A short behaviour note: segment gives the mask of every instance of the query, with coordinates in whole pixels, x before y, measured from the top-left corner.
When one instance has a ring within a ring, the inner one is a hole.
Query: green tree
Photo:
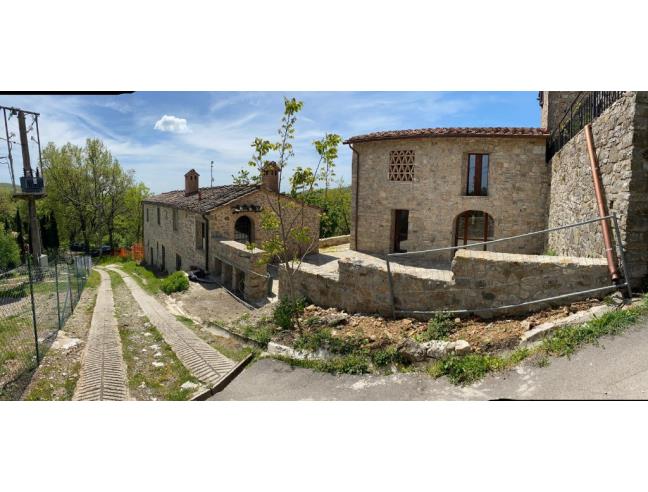
[[[0,226],[0,271],[14,268],[18,266],[21,260],[20,253],[18,246],[10,231],[5,230],[4,226]]]
[[[288,178],[291,188],[292,199],[287,199],[280,194],[275,195],[267,194],[268,208],[262,213],[261,226],[268,234],[268,239],[264,241],[261,246],[265,252],[265,261],[277,260],[285,270],[289,301],[294,301],[298,298],[295,286],[295,276],[299,271],[305,257],[314,251],[319,238],[319,231],[311,231],[305,222],[305,196],[311,192],[321,176],[320,169],[328,164],[329,170],[325,175],[330,176],[332,157],[338,153],[331,148],[337,146],[341,140],[338,135],[326,135],[324,139],[315,143],[320,158],[316,168],[298,166]],[[303,107],[303,103],[293,98],[284,98],[284,111],[278,132],[279,138],[276,143],[257,137],[252,144],[254,151],[248,166],[254,167],[259,175],[269,162],[269,157],[274,154],[277,167],[280,193],[283,175],[287,172],[287,166],[294,155],[292,142],[295,137],[297,115]]]
[[[70,242],[76,241],[79,236],[89,251],[92,246],[98,246],[107,242],[112,248],[121,240],[131,245],[141,234],[141,199],[149,194],[148,188],[142,184],[135,184],[134,170],[125,171],[103,143],[97,139],[88,139],[84,147],[79,147],[68,143],[60,148],[50,143],[43,151],[47,197],[43,204],[43,209],[52,211],[56,218],[60,237]]]

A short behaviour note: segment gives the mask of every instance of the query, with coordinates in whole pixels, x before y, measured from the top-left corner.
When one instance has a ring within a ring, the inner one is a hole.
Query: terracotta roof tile
[[[185,196],[184,190],[176,190],[163,193],[149,197],[142,202],[146,203],[161,204],[192,211],[200,213],[206,213],[231,201],[259,189],[259,185],[225,185],[205,188],[200,188],[200,193],[195,193],[189,196]]]
[[[413,138],[440,137],[548,137],[549,133],[546,129],[542,128],[518,127],[459,127],[457,128],[432,128],[386,131],[376,132],[363,135],[353,136],[348,139],[343,143],[350,143],[381,140]]]

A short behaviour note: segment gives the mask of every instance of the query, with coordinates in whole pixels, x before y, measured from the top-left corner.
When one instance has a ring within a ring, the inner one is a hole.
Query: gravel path
[[[119,268],[112,266],[106,267],[119,274],[135,299],[151,322],[159,331],[183,364],[196,378],[212,387],[231,371],[237,364],[224,356],[209,345],[167,311],[165,307],[156,299],[141,288],[137,282]]]
[[[127,384],[126,370],[122,355],[122,348],[115,315],[113,295],[109,275],[104,271],[98,269],[101,279],[85,352],[82,359],[81,375],[74,394],[74,400],[129,400],[129,395]]]

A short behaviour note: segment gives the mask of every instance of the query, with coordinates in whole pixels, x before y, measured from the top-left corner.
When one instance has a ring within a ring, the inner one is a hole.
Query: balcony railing
[[[547,161],[549,160],[587,124],[590,123],[599,116],[609,107],[623,95],[625,91],[589,91],[579,93],[561,120],[557,127],[551,134],[547,143]]]

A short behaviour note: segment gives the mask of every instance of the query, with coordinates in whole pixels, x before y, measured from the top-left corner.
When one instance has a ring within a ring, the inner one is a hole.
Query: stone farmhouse
[[[312,230],[312,251],[316,253],[318,249],[320,209],[309,205],[297,206],[293,199],[279,193],[278,168],[274,163],[269,163],[263,170],[260,185],[230,185],[199,188],[199,174],[193,169],[186,173],[184,189],[166,192],[147,198],[143,203],[143,225],[144,259],[146,263],[162,271],[170,272],[199,268],[210,273],[226,286],[250,302],[259,302],[268,295],[268,277],[266,265],[259,263],[263,251],[255,247],[251,250],[249,244],[261,244],[270,234],[261,227],[261,215],[266,210],[271,210],[278,201],[282,202],[282,212],[289,221],[300,213],[299,223]]]
[[[423,250],[503,238],[597,217],[597,210],[588,157],[581,123],[591,120],[608,210],[618,215],[633,283],[641,283],[648,271],[648,92],[540,92],[540,128],[437,128],[414,130],[383,131],[349,138],[345,141],[353,149],[352,172],[352,210],[351,249],[370,254]],[[490,250],[511,253],[540,254],[549,251],[561,255],[595,257],[603,255],[599,225],[584,227],[492,245]]]
[[[441,128],[383,131],[348,138],[345,143],[352,148],[352,198],[350,251],[303,267],[296,280],[298,292],[320,306],[336,306],[351,312],[377,312],[387,316],[412,315],[427,318],[431,312],[442,311],[489,316],[499,313],[516,314],[593,295],[605,295],[627,278],[633,286],[645,287],[648,276],[648,92],[539,92],[539,126],[535,128]],[[619,235],[612,233],[609,264],[606,255],[584,126],[591,123],[594,151],[598,158],[602,205],[606,213],[618,216]],[[384,258],[389,253],[421,251],[474,244],[573,224],[594,219],[591,223],[488,245],[439,253],[442,259],[426,252],[415,257],[391,256],[391,268]],[[623,279],[615,268],[621,268],[619,244],[624,247],[626,264]]]

